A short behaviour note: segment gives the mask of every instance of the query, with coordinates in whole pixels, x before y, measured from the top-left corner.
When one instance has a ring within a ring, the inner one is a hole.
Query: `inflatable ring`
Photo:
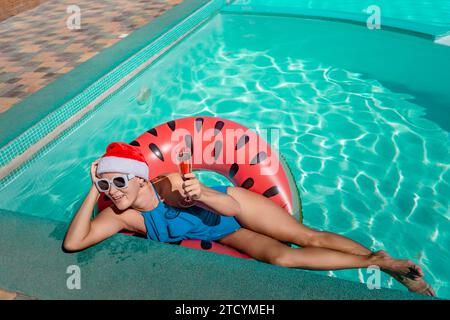
[[[188,146],[192,152],[193,170],[209,170],[221,174],[227,178],[236,186],[244,188],[263,195],[286,210],[286,214],[290,214],[302,222],[302,210],[300,196],[292,174],[286,162],[274,152],[264,139],[248,128],[232,121],[215,117],[201,116],[176,119],[159,125],[147,131],[130,143],[140,148],[150,168],[150,180],[167,173],[178,172],[178,166],[173,156],[181,146]],[[215,241],[183,240],[179,244],[183,246],[244,258],[250,257],[232,248],[223,245]],[[105,195],[99,198],[98,207],[100,211],[113,203]]]

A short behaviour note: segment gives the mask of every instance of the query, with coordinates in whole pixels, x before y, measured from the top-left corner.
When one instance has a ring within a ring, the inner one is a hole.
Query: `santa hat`
[[[122,142],[113,142],[107,146],[106,152],[102,157],[98,164],[97,171],[97,175],[108,172],[115,172],[127,174],[133,174],[138,177],[148,180],[149,174],[149,168],[142,153],[139,148]]]

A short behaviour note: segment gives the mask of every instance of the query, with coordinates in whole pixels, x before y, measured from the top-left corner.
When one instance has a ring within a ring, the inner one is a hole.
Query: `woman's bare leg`
[[[305,226],[300,223],[283,209],[265,197],[242,188],[235,188],[228,188],[228,194],[237,200],[241,206],[241,214],[236,217],[240,224],[246,228],[284,242],[289,242],[304,247],[315,247],[326,248],[347,253],[362,255],[367,255],[373,253],[369,249],[358,243],[348,238],[334,233],[315,230]]]
[[[254,232],[245,228],[241,228],[235,232],[219,240],[219,242],[239,250],[258,260],[281,266],[314,270],[332,270],[358,268],[365,268],[374,265],[384,269],[399,273],[406,276],[415,266],[413,262],[406,260],[397,260],[379,255],[372,254],[368,255],[355,255],[324,248],[302,248],[294,249],[276,240],[265,235]]]
[[[372,251],[357,242],[350,239],[334,233],[314,230],[301,224],[284,210],[265,197],[241,188],[228,188],[228,194],[237,200],[241,206],[241,214],[236,217],[240,224],[246,228],[280,241],[293,243],[306,248],[325,248],[350,254],[367,256],[373,254]],[[412,291],[419,292],[431,295],[435,295],[433,289],[422,279],[423,272],[419,265],[415,265],[414,270],[409,277],[402,275],[386,269],[381,269],[400,282]],[[394,260],[387,253],[381,252],[378,255]]]

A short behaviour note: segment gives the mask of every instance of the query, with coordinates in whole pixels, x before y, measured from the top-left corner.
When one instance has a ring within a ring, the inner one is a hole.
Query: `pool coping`
[[[2,253],[2,261],[0,265],[0,288],[10,291],[20,292],[39,299],[117,299],[184,300],[256,300],[320,300],[324,299],[337,300],[425,300],[431,298],[403,291],[384,288],[370,291],[364,284],[316,274],[302,270],[280,267],[253,260],[242,259],[220,254],[118,234],[82,252],[69,254],[62,251],[62,243],[68,224],[0,209],[0,249]],[[69,289],[66,283],[72,284],[70,266],[79,267],[81,290]]]

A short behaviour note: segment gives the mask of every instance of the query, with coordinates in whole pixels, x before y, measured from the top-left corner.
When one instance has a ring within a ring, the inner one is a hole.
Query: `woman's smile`
[[[123,195],[117,195],[113,196],[111,195],[112,200],[115,202],[120,202],[125,196],[125,194],[121,194]]]

